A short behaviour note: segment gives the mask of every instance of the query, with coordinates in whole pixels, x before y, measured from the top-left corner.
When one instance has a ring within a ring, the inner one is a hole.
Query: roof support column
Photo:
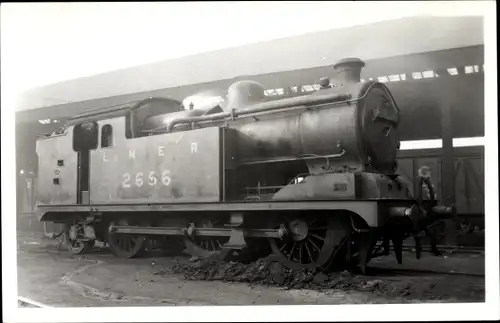
[[[451,110],[453,106],[452,102],[449,97],[441,101],[441,122],[442,144],[441,175],[442,182],[441,199],[443,204],[447,206],[455,205],[455,185],[454,162],[453,134],[451,114]],[[446,239],[446,244],[451,245],[457,245],[456,223],[453,219],[446,221],[445,233]]]

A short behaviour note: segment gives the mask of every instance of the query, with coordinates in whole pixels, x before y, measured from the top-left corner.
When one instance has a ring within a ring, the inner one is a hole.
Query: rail
[[[407,268],[392,268],[376,267],[372,267],[371,270],[373,275],[389,274],[392,275],[421,275],[425,276],[432,275],[457,276],[476,277],[485,277],[485,274],[479,273],[468,272],[458,271],[452,271],[430,270],[419,269]]]
[[[440,251],[471,254],[483,254],[485,251],[484,247],[461,246],[450,245],[437,245],[437,249]],[[416,247],[413,245],[404,244],[403,247],[403,251],[412,251]],[[431,247],[429,246],[422,246],[422,251],[431,251]]]

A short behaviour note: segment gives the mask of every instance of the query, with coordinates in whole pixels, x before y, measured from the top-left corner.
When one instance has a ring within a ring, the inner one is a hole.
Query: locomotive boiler
[[[360,82],[360,75],[364,62],[358,59],[344,59],[335,65],[338,85],[303,96],[271,101],[266,98],[263,85],[250,81],[235,82],[229,89],[226,103],[222,105],[186,109],[177,101],[165,98],[151,98],[131,105],[93,110],[73,118],[59,131],[39,139],[37,146],[39,161],[38,209],[40,220],[64,223],[69,250],[76,253],[84,252],[98,240],[106,241],[118,256],[133,257],[154,246],[182,242],[186,252],[194,256],[247,261],[270,254],[272,258],[294,268],[326,268],[332,265],[365,267],[370,258],[377,256],[380,242],[387,253],[391,240],[399,263],[403,239],[413,235],[419,249],[419,234],[436,218],[453,214],[453,208],[439,206],[435,200],[424,201],[419,191],[415,196],[397,172],[396,154],[399,147],[398,128],[400,112],[389,90],[379,82]],[[428,178],[422,175],[421,184],[432,189]]]

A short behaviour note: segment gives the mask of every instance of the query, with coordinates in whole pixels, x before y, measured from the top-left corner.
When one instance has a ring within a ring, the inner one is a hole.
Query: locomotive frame
[[[413,234],[419,249],[419,233],[438,217],[454,214],[453,208],[437,206],[428,177],[421,178],[421,185],[431,189],[431,201],[424,202],[420,194],[413,197],[404,181],[394,173],[394,144],[397,121],[380,105],[374,106],[373,115],[362,115],[356,104],[363,101],[372,88],[379,88],[387,96],[381,100],[398,110],[388,89],[377,81],[359,85],[360,60],[347,60],[338,64],[345,86],[308,95],[271,102],[260,102],[259,85],[251,82],[239,82],[230,88],[234,95],[229,100],[230,108],[217,107],[203,112],[179,109],[179,103],[170,99],[151,98],[132,106],[94,110],[73,118],[59,131],[40,139],[37,143],[40,165],[37,212],[40,220],[64,223],[69,250],[79,254],[92,246],[96,239],[106,241],[118,256],[134,257],[153,244],[173,243],[165,237],[182,238],[188,253],[194,256],[248,261],[271,253],[275,259],[290,267],[301,268],[328,268],[331,264],[346,266],[359,265],[364,273],[368,261],[377,254],[378,242],[383,241],[384,253],[388,253],[391,239],[400,263],[402,240]],[[285,128],[299,131],[300,149],[292,145],[298,138],[273,133],[278,138],[267,147],[267,154],[272,147],[281,151],[279,156],[261,155],[262,147],[258,145],[248,156],[260,155],[260,159],[245,159],[241,149],[245,142],[240,135],[249,119],[268,128],[246,129],[246,134],[269,128],[270,123],[286,119]],[[326,126],[315,128],[309,120],[318,120],[317,111],[343,108],[347,116],[333,114],[333,120],[355,120],[354,125],[342,125],[337,121],[335,137],[344,134],[349,139],[337,142],[335,153],[331,154],[332,138],[322,140],[328,147],[319,147],[303,134],[318,138]],[[241,175],[249,184],[255,174],[271,179],[270,165],[280,165],[271,170],[292,169],[293,177],[287,186],[280,177],[282,185],[242,186],[238,181]],[[374,122],[379,117],[384,122],[371,129],[373,138],[359,134],[367,119]],[[167,115],[159,127],[147,129],[136,126],[154,122],[159,110]],[[310,150],[311,146],[323,154],[290,155],[291,151]],[[309,171],[301,182],[297,162],[307,166]],[[182,160],[188,157],[196,164],[188,168]],[[386,138],[380,143],[375,140],[381,130]],[[137,117],[145,106],[151,107],[143,117]],[[247,167],[245,171],[237,173],[238,167]],[[247,189],[247,194],[237,194],[243,188]],[[249,194],[248,189],[257,190],[257,194]],[[135,188],[130,182],[135,174]]]

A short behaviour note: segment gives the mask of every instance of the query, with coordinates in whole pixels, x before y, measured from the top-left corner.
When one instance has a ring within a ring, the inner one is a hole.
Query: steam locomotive
[[[385,84],[371,81],[360,83],[360,75],[364,62],[356,58],[347,58],[335,64],[339,85],[327,85],[308,95],[271,101],[265,98],[263,85],[252,81],[240,81],[229,86],[226,104],[200,108],[184,107],[178,101],[167,98],[151,98],[129,105],[92,110],[71,118],[60,130],[36,140],[39,165],[37,213],[40,221],[63,223],[69,251],[82,254],[98,240],[106,242],[116,255],[128,258],[137,256],[153,246],[183,243],[186,253],[198,257],[250,261],[258,257],[269,256],[291,268],[360,267],[364,272],[369,259],[388,252],[391,240],[397,258],[400,263],[402,241],[411,236],[415,238],[418,256],[421,235],[432,222],[455,213],[453,207],[439,206],[431,191],[430,199],[423,199],[421,190],[414,194],[403,178],[397,174],[396,154],[399,148],[398,127],[401,112]],[[433,190],[424,169],[420,179],[421,187]]]

